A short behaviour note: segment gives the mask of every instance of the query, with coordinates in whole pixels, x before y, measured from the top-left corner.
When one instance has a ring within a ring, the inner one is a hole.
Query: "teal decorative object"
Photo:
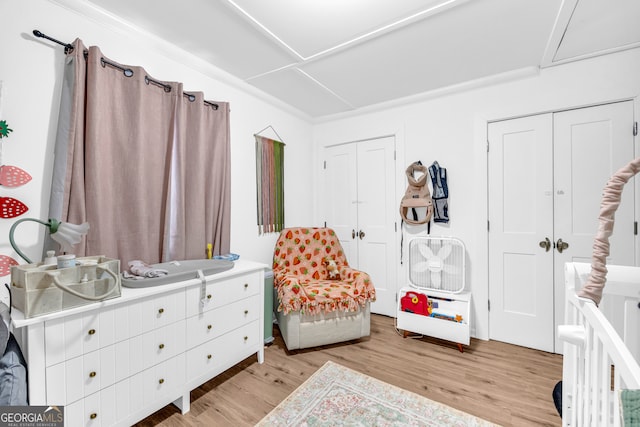
[[[0,139],[4,137],[8,137],[8,134],[13,131],[11,128],[9,128],[5,120],[0,120]]]

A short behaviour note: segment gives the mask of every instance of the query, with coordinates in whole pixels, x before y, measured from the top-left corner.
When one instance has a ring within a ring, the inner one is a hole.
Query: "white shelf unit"
[[[397,320],[397,328],[407,332],[413,332],[458,343],[458,348],[462,351],[461,345],[470,345],[470,308],[471,292],[454,293],[440,292],[433,290],[405,287],[400,290],[398,301]],[[402,311],[401,298],[408,292],[425,294],[433,303],[432,312],[455,318],[456,315],[462,316],[462,321],[458,322],[445,319]]]
[[[417,236],[410,240],[408,246],[408,281],[410,286],[401,288],[397,302],[397,327],[403,331],[406,338],[409,332],[413,332],[455,342],[462,353],[464,345],[470,345],[470,292],[465,291],[465,266],[466,250],[463,242],[455,237],[432,236]],[[425,295],[431,303],[431,315],[403,311],[402,299],[408,292]]]

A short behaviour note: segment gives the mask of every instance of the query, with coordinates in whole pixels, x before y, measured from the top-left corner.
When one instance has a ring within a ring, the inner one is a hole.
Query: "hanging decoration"
[[[14,218],[23,214],[28,211],[28,207],[22,202],[14,198],[8,197],[0,197],[0,218]]]
[[[3,165],[2,158],[2,145],[0,142],[0,185],[8,187],[17,187],[25,184],[32,179],[31,175],[19,167],[7,165]],[[0,138],[8,137],[9,132],[14,131],[8,127],[6,121],[2,120],[0,122]]]
[[[32,178],[29,174],[22,169],[18,167],[6,165],[2,165],[2,147],[3,143],[0,140],[0,185],[8,187],[16,187],[29,182]],[[19,200],[9,197],[0,197],[0,218],[13,218],[23,214],[28,210],[27,206]],[[0,254],[0,277],[11,275],[11,267],[20,265],[15,259],[7,255]],[[0,120],[0,139],[8,137],[10,132],[13,132],[5,120]]]
[[[256,173],[257,195],[257,222],[259,234],[274,232],[280,232],[284,227],[284,151],[285,143],[258,135],[261,131],[255,134],[256,146]],[[280,138],[275,130],[273,132]]]
[[[17,187],[25,184],[32,179],[31,175],[19,167],[7,165],[0,165],[0,185],[8,187]]]
[[[8,134],[13,131],[13,130],[9,128],[5,120],[0,120],[0,139],[4,137],[8,137]]]
[[[13,258],[6,255],[0,255],[0,277],[5,276],[11,274],[11,266],[17,266],[18,262],[14,259]]]

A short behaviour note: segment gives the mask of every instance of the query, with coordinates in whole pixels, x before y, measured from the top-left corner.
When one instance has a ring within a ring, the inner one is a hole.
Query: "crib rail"
[[[621,426],[619,392],[623,389],[640,389],[640,367],[627,345],[594,302],[577,296],[576,291],[586,282],[592,265],[584,263],[566,263],[565,268],[565,283],[566,289],[565,324],[558,327],[559,338],[564,342],[563,377],[562,422],[563,426]],[[633,301],[637,311],[637,301],[640,301],[640,268],[608,266],[607,285],[604,289],[604,294],[621,296]],[[634,313],[628,312],[629,322],[625,321],[623,336],[637,335],[637,324],[632,324]],[[632,328],[634,333],[627,332],[626,328]],[[634,304],[625,304],[626,310]]]

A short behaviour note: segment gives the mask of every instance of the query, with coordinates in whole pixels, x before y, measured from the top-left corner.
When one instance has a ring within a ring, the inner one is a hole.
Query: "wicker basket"
[[[55,265],[31,264],[11,266],[11,300],[14,307],[23,312],[25,319],[91,303],[121,296],[120,261],[102,256],[77,257],[77,265],[73,267],[57,269]]]

